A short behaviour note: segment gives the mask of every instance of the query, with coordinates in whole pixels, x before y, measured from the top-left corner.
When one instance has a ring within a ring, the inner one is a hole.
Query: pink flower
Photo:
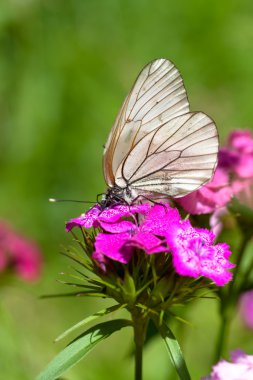
[[[97,234],[95,240],[95,251],[93,254],[93,259],[101,263],[104,269],[105,262],[104,257],[126,264],[131,260],[136,248],[144,251],[147,255],[163,253],[171,254],[175,271],[181,275],[195,277],[204,276],[215,282],[218,286],[222,286],[232,279],[232,274],[227,270],[234,267],[228,260],[231,253],[228,246],[222,243],[213,246],[214,240],[214,234],[206,229],[201,229],[193,228],[188,220],[186,221],[182,220],[177,209],[171,207],[167,204],[155,204],[153,207],[148,204],[128,206],[117,206],[110,209],[100,210],[93,219],[96,210],[101,206],[96,205],[90,210],[79,218],[73,219],[66,224],[67,232],[75,226],[83,227],[92,218],[92,222],[87,225],[99,226],[102,231]]]
[[[236,174],[241,178],[253,178],[253,137],[251,131],[247,130],[235,130],[230,134],[228,143],[228,147],[230,155],[234,155],[236,158],[233,165],[231,165]]]
[[[242,351],[238,349],[231,353],[231,362],[225,361],[227,360],[222,360],[213,367],[212,371],[210,376],[202,378],[202,380],[253,380],[253,355],[247,355]]]
[[[211,213],[218,209],[218,208],[226,206],[234,195],[239,199],[239,201],[253,208],[253,136],[251,132],[246,130],[235,130],[229,136],[227,145],[220,149],[219,154],[218,166],[215,172],[213,179],[209,183],[198,190],[188,195],[177,200],[180,205],[188,212],[192,214],[202,214]]]
[[[219,208],[224,206],[231,200],[233,193],[232,189],[229,183],[229,175],[225,170],[218,167],[215,172],[214,176],[211,182],[197,190],[189,194],[184,197],[178,199],[177,201],[188,213],[193,214],[203,214],[210,213]]]
[[[232,274],[226,270],[234,267],[234,265],[227,260],[231,254],[231,253],[227,244],[221,243],[213,245],[215,235],[207,229],[201,229],[193,228],[188,220],[182,222],[178,225],[173,225],[167,236],[167,240],[172,252],[173,259],[173,263],[177,273],[181,275],[196,277],[203,276],[208,278],[215,282],[216,285],[223,286],[232,279]]]
[[[134,214],[138,213],[147,215],[150,208],[150,204],[142,204],[133,206],[119,205],[108,209],[102,210],[100,206],[96,205],[85,214],[84,214],[79,218],[73,219],[65,225],[68,232],[70,230],[75,226],[89,226],[100,227],[107,233],[100,233],[96,236],[95,247],[95,253],[93,254],[93,258],[99,257],[101,260],[102,255],[125,264],[129,262],[132,256],[135,247],[142,249],[148,254],[164,251],[167,249],[162,240],[158,238],[153,234],[149,224],[149,219],[138,224]],[[101,211],[92,219],[92,223],[87,223],[95,213],[98,208]],[[164,213],[165,206],[154,206],[154,208],[162,208]],[[129,217],[134,220],[122,220],[123,217]],[[156,219],[159,212],[157,209]],[[151,217],[152,212],[148,213]]]
[[[40,274],[42,262],[41,254],[39,249],[35,243],[20,235],[15,232],[9,225],[4,222],[0,222],[0,272],[2,272],[9,267],[13,269],[16,274],[24,280],[29,281],[37,280]]]
[[[92,227],[96,228],[100,226],[106,230],[110,229],[110,224],[112,224],[113,228],[120,228],[117,223],[123,217],[133,216],[136,212],[144,215],[147,214],[150,207],[151,206],[147,204],[143,204],[131,206],[125,205],[118,205],[114,207],[104,209],[98,204],[97,204],[89,210],[84,214],[79,217],[72,219],[66,223],[66,229],[68,233],[73,227],[78,226],[86,228]]]
[[[240,306],[240,313],[243,320],[245,324],[248,328],[253,329],[253,290],[251,290],[246,292],[241,295],[239,304]]]

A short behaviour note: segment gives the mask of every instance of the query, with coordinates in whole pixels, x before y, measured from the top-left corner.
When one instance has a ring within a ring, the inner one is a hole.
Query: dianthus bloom
[[[230,135],[228,139],[228,143],[220,149],[219,154],[218,165],[213,178],[211,182],[186,196],[179,199],[178,202],[186,211],[192,214],[203,214],[215,212],[219,208],[227,205],[233,196],[235,196],[243,203],[253,208],[253,136],[251,132],[246,130],[235,130]]]
[[[97,261],[105,268],[105,264],[108,259],[125,264],[129,263],[138,248],[147,255],[156,255],[162,252],[172,256],[172,262],[176,273],[182,276],[188,276],[196,278],[203,276],[212,280],[217,286],[222,286],[232,279],[232,274],[227,270],[234,267],[228,260],[231,253],[228,246],[224,243],[214,244],[214,234],[206,229],[196,228],[192,227],[189,220],[182,220],[177,209],[171,207],[167,204],[156,204],[151,207],[150,203],[130,206],[126,205],[120,205],[107,209],[102,209],[100,205],[96,205],[86,213],[77,218],[70,220],[66,225],[67,232],[76,226],[87,228],[93,227],[99,229],[95,239],[94,246],[93,259]]]
[[[253,329],[253,290],[251,290],[246,292],[241,295],[239,304],[240,306],[240,313],[243,320],[245,324],[248,328]]]
[[[29,240],[25,237],[17,233],[5,222],[1,221],[0,224],[0,272],[4,272],[6,269],[11,268],[18,276],[27,281],[32,281],[38,279],[41,270],[42,260],[41,254],[39,249],[35,243]]]
[[[210,376],[202,378],[202,380],[253,380],[253,355],[248,355],[239,349],[231,352],[231,362],[225,361],[227,360],[222,360],[217,364],[213,367],[212,371]]]

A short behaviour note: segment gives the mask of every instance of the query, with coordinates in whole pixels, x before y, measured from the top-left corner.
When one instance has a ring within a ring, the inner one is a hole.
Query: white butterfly
[[[215,124],[208,116],[201,112],[190,112],[188,99],[181,75],[174,65],[166,59],[157,59],[146,65],[139,75],[133,87],[122,106],[111,131],[105,146],[103,159],[104,177],[109,187],[104,200],[106,205],[120,201],[131,203],[139,196],[154,197],[154,193],[163,194],[169,197],[181,197],[197,189],[212,178],[217,163],[218,141],[218,136]]]

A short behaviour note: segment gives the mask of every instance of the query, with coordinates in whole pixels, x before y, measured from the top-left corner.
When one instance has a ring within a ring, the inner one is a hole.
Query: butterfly
[[[182,197],[195,190],[211,180],[217,164],[218,142],[218,135],[216,126],[212,119],[202,112],[190,112],[188,99],[181,75],[173,63],[166,59],[157,59],[146,65],[137,78],[130,92],[123,103],[106,143],[103,156],[103,167],[104,175],[108,188],[103,201],[106,206],[118,202],[131,204],[141,196],[152,198],[157,194],[175,198]]]

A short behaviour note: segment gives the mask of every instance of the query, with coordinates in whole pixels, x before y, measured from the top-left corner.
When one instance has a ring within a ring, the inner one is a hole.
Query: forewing
[[[139,141],[147,134],[157,129],[170,120],[180,115],[183,115],[189,112],[189,104],[181,75],[174,65],[169,61],[165,59],[158,59],[146,65],[139,75],[133,87],[122,106],[106,143],[104,153],[103,163],[105,179],[108,185],[113,186],[115,183],[116,172],[128,154]]]
[[[123,187],[127,185],[137,190],[160,193],[175,197],[181,197],[195,190],[211,179],[217,163],[218,143],[217,129],[214,123],[208,116],[200,112],[195,113],[190,113],[175,118],[143,137],[134,147],[119,168],[116,174],[116,184]]]

